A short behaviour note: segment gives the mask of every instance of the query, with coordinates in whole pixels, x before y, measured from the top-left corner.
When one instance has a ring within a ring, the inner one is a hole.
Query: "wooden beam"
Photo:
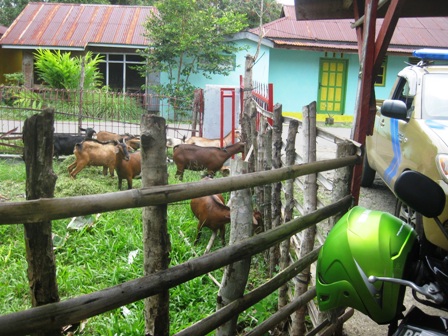
[[[362,42],[362,53],[360,61],[360,70],[361,68],[357,101],[357,109],[355,112],[355,122],[353,134],[353,139],[364,146],[366,135],[371,132],[373,125],[372,121],[376,112],[370,108],[375,106],[375,99],[373,87],[374,77],[373,71],[375,52],[375,38],[378,0],[366,0],[365,7],[365,18],[362,41],[358,41],[358,45]],[[359,199],[360,186],[362,170],[362,164],[354,165],[354,170],[351,189],[355,204],[357,204]]]
[[[406,0],[391,0],[388,11],[384,19],[376,40],[375,45],[375,58],[373,72],[374,75],[378,74],[380,68],[396,26],[398,22],[400,13]],[[372,132],[373,130],[373,124],[372,126]]]

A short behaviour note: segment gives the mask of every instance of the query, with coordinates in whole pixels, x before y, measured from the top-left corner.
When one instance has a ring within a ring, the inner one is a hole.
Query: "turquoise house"
[[[336,121],[352,121],[354,115],[360,69],[356,33],[355,29],[351,28],[351,19],[299,21],[295,20],[294,6],[284,6],[281,18],[262,26],[263,37],[253,73],[253,79],[263,83],[274,83],[274,103],[281,103],[284,114],[300,117],[303,106],[313,101],[317,102],[318,121],[332,115]],[[428,18],[400,18],[391,41],[379,75],[375,80],[375,98],[380,101],[388,98],[398,73],[406,64],[418,62],[411,56],[414,50],[422,48],[448,48],[448,17],[432,17]],[[196,86],[204,88],[206,84],[237,86],[239,82],[239,76],[244,74],[245,55],[249,54],[254,55],[257,49],[259,28],[234,35],[232,42],[247,46],[247,50],[235,56],[236,64],[234,72],[228,76],[216,76],[209,80],[198,78],[192,79]],[[378,18],[377,31],[381,25],[383,20]]]

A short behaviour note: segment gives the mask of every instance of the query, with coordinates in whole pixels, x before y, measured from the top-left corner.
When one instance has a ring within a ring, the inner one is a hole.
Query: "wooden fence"
[[[274,291],[279,289],[293,294],[287,297],[279,294],[280,308],[277,312],[247,335],[261,335],[287,319],[301,307],[312,301],[316,292],[310,281],[310,266],[317,258],[321,243],[330,227],[352,204],[349,188],[351,167],[359,161],[359,153],[350,141],[339,139],[318,129],[312,123],[300,126],[335,143],[338,158],[312,162],[313,158],[300,158],[295,153],[294,145],[296,141],[298,122],[289,120],[291,131],[287,139],[286,151],[282,151],[282,138],[284,121],[281,116],[281,107],[276,108],[272,127],[266,122],[260,122],[262,128],[258,133],[259,139],[256,153],[257,171],[212,180],[172,185],[160,185],[106,194],[55,199],[47,198],[0,204],[0,225],[26,224],[31,227],[48,221],[128,208],[153,208],[161,207],[159,211],[166,211],[166,204],[211,194],[255,188],[257,197],[256,205],[264,214],[266,230],[260,234],[181,264],[100,291],[6,315],[0,316],[0,335],[21,335],[43,330],[53,330],[160,293],[203,274],[269,250],[272,267],[280,261],[281,270],[277,273],[272,269],[272,278],[261,286],[227,304],[212,315],[177,334],[180,335],[203,335],[218,328]],[[335,325],[319,316],[316,309],[309,305],[310,315],[315,328],[310,335],[335,329]],[[151,157],[151,149],[142,141],[143,166]],[[332,172],[333,183],[324,182],[323,172]],[[306,137],[312,139],[304,145],[312,154],[312,142],[317,143],[307,132]],[[331,187],[333,191],[320,193],[316,185]],[[298,285],[297,280],[306,277],[305,290]],[[286,163],[271,162],[282,158],[282,153],[288,155],[282,159]],[[284,244],[290,242],[301,250],[295,255],[297,249]],[[339,324],[351,315],[345,314],[340,317]],[[313,103],[305,109],[313,111]],[[291,334],[305,334],[293,330]],[[286,207],[282,207],[282,201],[286,201]],[[316,238],[309,232],[316,232]],[[300,199],[305,192],[304,200]]]

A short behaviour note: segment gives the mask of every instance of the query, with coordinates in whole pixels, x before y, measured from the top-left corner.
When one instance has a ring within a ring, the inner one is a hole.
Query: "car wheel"
[[[411,225],[414,229],[420,238],[423,238],[423,222],[422,215],[411,208],[401,201],[397,199],[394,215],[403,221]]]
[[[370,167],[369,163],[368,162],[367,155],[365,152],[363,159],[363,164],[361,180],[361,186],[364,187],[371,187],[373,184],[374,179],[376,173],[374,169]]]

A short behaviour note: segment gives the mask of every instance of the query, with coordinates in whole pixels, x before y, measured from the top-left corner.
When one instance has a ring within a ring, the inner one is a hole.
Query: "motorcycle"
[[[417,229],[388,213],[380,211],[370,210],[360,206],[355,206],[342,216],[329,233],[318,257],[316,272],[316,287],[318,306],[321,311],[336,311],[346,307],[351,307],[365,314],[378,324],[389,324],[388,335],[399,336],[410,336],[419,335],[423,336],[448,335],[448,318],[429,315],[415,306],[405,315],[404,299],[406,287],[411,287],[413,297],[416,301],[443,311],[448,311],[448,253],[427,241],[423,230]],[[398,199],[425,217],[433,218],[448,240],[448,234],[438,218],[444,209],[446,198],[444,191],[438,184],[426,176],[414,171],[405,171],[397,180],[394,187],[394,192]]]

